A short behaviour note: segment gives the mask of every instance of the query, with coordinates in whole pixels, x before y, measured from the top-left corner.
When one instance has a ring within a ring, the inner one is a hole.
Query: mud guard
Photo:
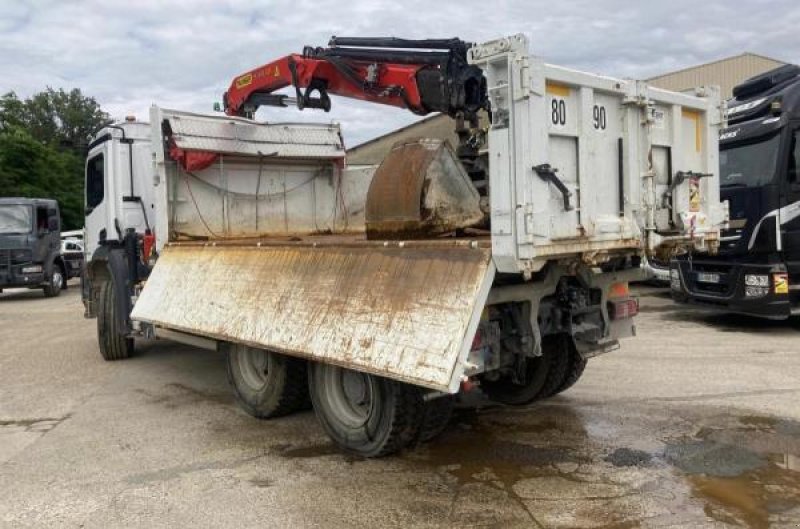
[[[364,242],[340,245],[282,244],[245,246],[208,243],[171,244],[163,251],[134,308],[131,318],[159,326],[225,341],[237,342],[366,372],[452,394],[458,390],[464,366],[495,273],[489,247],[472,242],[437,242],[376,243]]]
[[[115,324],[118,332],[123,335],[128,336],[132,331],[129,315],[132,309],[128,261],[124,249],[106,246],[100,246],[95,251],[89,263],[99,263],[106,268],[109,278],[113,283],[116,294],[116,319]],[[85,267],[87,278],[81,277],[81,286],[84,302],[90,299],[91,282],[95,280],[88,267]],[[85,317],[96,317],[96,310],[87,306]]]

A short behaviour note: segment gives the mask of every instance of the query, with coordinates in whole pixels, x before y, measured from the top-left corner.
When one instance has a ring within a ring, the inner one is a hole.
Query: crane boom
[[[332,37],[327,48],[305,47],[302,54],[290,54],[237,76],[223,97],[226,114],[251,117],[261,105],[286,106],[293,103],[299,108],[317,108],[329,111],[331,106],[330,94],[408,109],[420,116],[436,111],[473,120],[479,109],[489,110],[485,79],[480,69],[467,63],[466,54],[471,45],[458,39],[436,39],[414,40],[391,38],[350,38]],[[295,97],[273,93],[290,86],[295,88]]]

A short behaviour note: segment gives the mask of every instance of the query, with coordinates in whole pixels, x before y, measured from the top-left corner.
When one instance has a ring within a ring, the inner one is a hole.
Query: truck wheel
[[[63,273],[58,265],[54,265],[46,284],[43,289],[45,297],[55,297],[60,294],[65,281]]]
[[[452,417],[455,404],[455,396],[451,395],[443,396],[424,403],[422,411],[418,435],[418,439],[423,442],[430,441],[437,437],[444,432]]]
[[[302,409],[307,409],[309,404],[306,361],[269,351],[238,344],[227,346],[227,367],[228,379],[233,388],[238,402],[245,411],[256,418],[265,419],[286,415]]]
[[[323,428],[335,443],[345,451],[363,457],[381,457],[397,452],[415,440],[420,424],[420,414],[423,406],[420,390],[414,386],[367,374],[326,364],[311,364],[309,368],[309,389],[314,410]]]
[[[112,281],[108,280],[103,283],[99,292],[97,323],[98,342],[101,355],[107,361],[114,361],[128,358],[132,354],[134,347],[134,339],[121,334],[118,330],[116,324],[116,293]]]
[[[570,338],[565,335],[557,335],[543,341],[543,354],[550,357],[549,368],[546,379],[537,399],[546,399],[558,393],[560,388],[565,384],[570,366],[571,366],[574,347]]]
[[[575,350],[573,345],[571,353],[569,365],[565,379],[556,391],[555,394],[563,392],[572,387],[580,378],[584,372],[587,363],[587,359],[582,358],[579,353]]]
[[[551,359],[544,349],[541,356],[526,359],[525,376],[526,382],[522,384],[516,383],[506,376],[494,381],[486,380],[481,383],[481,387],[490,399],[503,404],[512,405],[526,405],[537,399],[547,379]]]

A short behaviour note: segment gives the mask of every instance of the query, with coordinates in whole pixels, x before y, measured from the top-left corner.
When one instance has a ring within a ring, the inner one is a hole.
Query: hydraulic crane
[[[353,38],[331,37],[327,48],[305,47],[302,54],[291,54],[237,76],[223,97],[226,114],[251,117],[261,105],[284,106],[295,104],[299,109],[316,108],[329,111],[331,106],[330,94],[353,98],[407,109],[419,115],[440,111],[456,118],[460,115],[471,121],[480,109],[489,110],[485,79],[480,68],[467,64],[467,51],[472,45],[457,38],[416,40],[392,38]],[[295,88],[295,97],[273,93],[290,85]]]
[[[300,109],[313,108],[329,111],[331,107],[330,94],[407,109],[419,116],[440,111],[456,120],[455,131],[459,139],[456,154],[481,195],[487,195],[485,165],[480,159],[479,112],[484,111],[492,118],[485,77],[481,69],[467,63],[467,52],[472,45],[457,38],[415,40],[394,38],[332,37],[327,48],[305,46],[302,53],[285,56],[236,77],[223,97],[226,114],[251,118],[260,106],[295,106]],[[294,86],[295,97],[273,92]]]

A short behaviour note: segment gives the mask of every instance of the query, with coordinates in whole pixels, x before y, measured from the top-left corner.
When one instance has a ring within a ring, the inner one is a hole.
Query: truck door
[[[109,237],[116,238],[113,227],[109,222],[109,204],[111,199],[106,178],[108,163],[108,149],[104,147],[90,153],[86,163],[85,186],[85,237],[84,250],[87,261],[91,258],[100,241]]]
[[[800,274],[800,124],[792,132],[788,151],[788,165],[785,186],[787,190],[785,197],[781,202],[780,218],[779,220],[782,226],[782,232],[783,251],[791,274]]]

